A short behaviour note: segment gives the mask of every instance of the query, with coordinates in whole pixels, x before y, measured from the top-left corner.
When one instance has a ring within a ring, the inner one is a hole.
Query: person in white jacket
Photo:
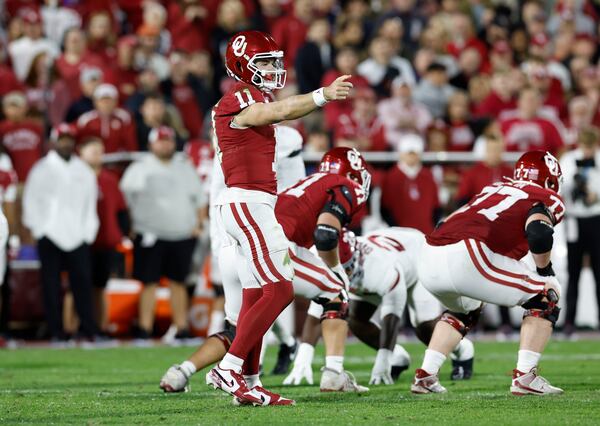
[[[91,270],[89,246],[95,239],[99,225],[96,207],[98,192],[96,178],[91,168],[74,154],[75,140],[75,127],[64,122],[53,129],[50,138],[53,148],[46,156],[36,163],[29,174],[25,184],[23,199],[23,221],[37,241],[40,261],[44,304],[50,340],[60,340],[64,339],[60,306],[61,284],[61,272],[64,266],[68,272],[70,288],[73,294],[76,309],[80,322],[81,336],[92,339],[98,335],[98,328],[93,316]]]

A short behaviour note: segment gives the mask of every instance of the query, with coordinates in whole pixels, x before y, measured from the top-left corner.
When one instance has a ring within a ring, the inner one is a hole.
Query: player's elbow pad
[[[532,253],[537,254],[547,253],[552,249],[553,243],[553,237],[554,229],[548,222],[540,220],[534,220],[527,225],[526,232],[529,248]]]
[[[338,245],[339,233],[338,229],[332,226],[324,224],[318,224],[314,232],[314,239],[315,247],[320,251],[329,251],[335,249]]]

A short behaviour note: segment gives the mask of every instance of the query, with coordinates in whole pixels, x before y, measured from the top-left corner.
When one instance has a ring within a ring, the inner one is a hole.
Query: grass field
[[[280,387],[282,377],[266,376],[263,381],[269,387],[295,399],[296,407],[233,407],[229,396],[206,388],[203,371],[193,378],[191,392],[184,394],[162,394],[157,387],[162,374],[170,364],[181,361],[190,351],[189,347],[118,348],[89,350],[83,349],[25,349],[0,351],[0,424],[32,423],[41,424],[200,424],[204,425],[291,424],[381,425],[386,424],[554,424],[600,424],[600,341],[560,342],[550,343],[542,364],[542,374],[567,391],[563,396],[541,398],[531,397],[514,397],[509,394],[510,373],[515,361],[516,343],[476,343],[475,377],[467,382],[452,383],[448,380],[449,370],[447,364],[442,371],[442,383],[448,387],[449,393],[445,395],[412,396],[408,391],[411,374],[403,373],[396,385],[371,387],[369,394],[320,394],[317,386]],[[368,380],[374,352],[361,345],[353,344],[348,348],[346,365],[364,385]],[[407,344],[406,348],[413,358],[413,367],[420,361],[424,348],[418,344]],[[267,353],[266,371],[270,370],[275,358],[275,348]]]

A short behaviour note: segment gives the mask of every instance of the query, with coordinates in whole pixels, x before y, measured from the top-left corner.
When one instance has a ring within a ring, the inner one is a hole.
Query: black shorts
[[[158,239],[152,246],[142,246],[142,235],[137,235],[134,241],[134,278],[140,281],[144,284],[153,283],[158,283],[161,277],[165,277],[173,281],[183,283],[187,277],[189,273],[194,248],[197,240],[193,238],[181,240],[171,241],[162,240]]]
[[[92,263],[92,283],[95,288],[105,288],[108,280],[114,268],[116,260],[116,252],[111,249],[101,249],[92,247],[91,253]]]

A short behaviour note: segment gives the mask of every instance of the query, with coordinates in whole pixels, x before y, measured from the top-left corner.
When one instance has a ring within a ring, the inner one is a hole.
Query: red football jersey
[[[231,124],[233,118],[245,108],[257,102],[269,102],[268,96],[255,87],[241,82],[238,82],[232,86],[215,106],[212,113],[213,123],[218,145],[216,154],[221,163],[227,187],[234,187],[265,192],[275,195],[277,191],[277,187],[275,171],[275,142],[274,125],[269,125],[246,128],[233,128]]]
[[[529,250],[525,231],[525,225],[530,209],[540,203],[546,206],[553,217],[554,224],[559,224],[565,212],[565,207],[560,197],[551,191],[543,188],[533,183],[521,181],[508,181],[494,184],[486,187],[466,205],[452,214],[443,224],[427,236],[428,243],[435,246],[452,244],[465,239],[474,239],[485,243],[493,252],[519,260],[525,256]]]
[[[328,201],[334,200],[343,207],[348,216],[348,222],[364,206],[365,195],[360,185],[344,176],[326,173],[315,173],[301,180],[295,185],[287,189],[283,193],[279,194],[275,209],[277,221],[281,224],[288,239],[300,246],[309,248],[314,244],[313,234],[317,224],[318,217]],[[343,222],[342,227],[348,224]]]

